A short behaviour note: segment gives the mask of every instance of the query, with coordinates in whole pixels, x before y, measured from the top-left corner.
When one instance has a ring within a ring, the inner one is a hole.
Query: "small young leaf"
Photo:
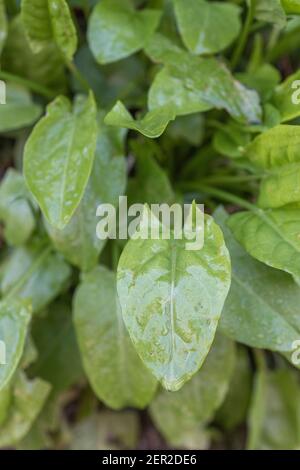
[[[155,399],[151,405],[151,415],[156,425],[170,444],[177,447],[182,445],[182,441],[185,435],[199,429],[211,419],[226,395],[233,371],[235,360],[235,352],[233,343],[221,335],[217,335],[210,351],[201,369],[180,391],[171,394],[163,390]]]
[[[176,17],[180,33],[187,48],[192,52],[196,54],[210,54],[218,52],[229,46],[239,33],[240,28],[239,9],[236,5],[218,2],[209,2],[205,0],[173,0],[174,2]]]
[[[124,319],[134,345],[141,358],[166,389],[176,391],[197,372],[209,351],[214,337],[217,325],[230,284],[230,261],[222,233],[211,217],[205,215],[204,224],[204,245],[202,249],[190,251],[186,249],[187,240],[184,236],[181,240],[171,239],[131,239],[127,244],[120,258],[118,269],[118,292]],[[140,226],[141,231],[149,229],[148,221],[152,214],[145,208]]]
[[[89,45],[95,58],[100,64],[104,64],[116,61],[124,58],[142,49],[157,27],[161,16],[161,12],[157,10],[146,9],[139,11],[135,10],[130,0],[103,0],[97,4],[92,13],[89,21],[88,34],[88,39]]]
[[[120,127],[132,129],[137,131],[150,138],[157,138],[163,133],[170,121],[175,119],[175,113],[173,109],[166,106],[149,111],[142,119],[135,121],[122,103],[119,100],[105,118],[105,124]]]
[[[129,406],[143,408],[151,401],[155,392],[157,383],[155,379],[147,370],[134,349],[122,319],[120,306],[117,295],[115,274],[104,267],[98,267],[83,277],[83,281],[76,292],[74,304],[74,320],[84,367],[94,390],[98,397],[110,407],[116,409],[124,408]]]
[[[5,238],[8,244],[13,245],[20,245],[26,242],[32,233],[35,227],[35,220],[32,207],[30,203],[30,196],[23,179],[22,175],[13,169],[9,169],[2,181],[0,187],[0,220],[3,221],[5,226],[4,233]]]
[[[54,42],[67,61],[71,61],[77,47],[77,39],[76,30],[74,25],[72,19],[68,4],[65,0],[22,0],[21,7],[21,14],[23,23],[32,48],[35,53],[40,52],[45,46],[47,47],[49,42]]]
[[[255,7],[255,15],[256,19],[260,21],[272,23],[281,29],[285,27],[286,21],[286,16],[284,10],[282,6],[282,0],[257,0]]]
[[[26,143],[24,157],[24,176],[30,190],[35,197],[49,223],[58,229],[63,229],[70,220],[80,202],[89,178],[93,163],[97,138],[96,104],[91,92],[88,98],[78,97],[72,111],[69,101],[64,97],[58,97],[48,106],[46,115],[36,125]]]
[[[13,85],[6,85],[6,105],[0,105],[0,132],[6,132],[11,131],[32,125],[39,117],[42,111],[41,106],[32,102],[31,96],[27,90],[19,86]]]
[[[50,385],[38,378],[31,381],[27,379],[24,373],[19,371],[13,384],[11,402],[9,412],[6,419],[0,428],[0,446],[2,447],[15,445],[18,441],[24,437],[31,427],[41,410],[45,402],[50,391]]]
[[[23,352],[27,334],[27,330],[31,315],[28,309],[20,303],[9,300],[9,302],[2,300],[0,303],[0,349],[1,353],[0,362],[0,394],[14,373],[20,361]]]

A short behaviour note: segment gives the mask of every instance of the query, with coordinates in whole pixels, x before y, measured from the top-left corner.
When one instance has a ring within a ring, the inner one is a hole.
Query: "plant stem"
[[[262,371],[266,370],[267,366],[266,365],[265,356],[263,350],[257,349],[258,348],[253,348],[253,353],[257,369]]]
[[[90,86],[86,79],[85,78],[81,73],[73,62],[67,62],[67,64],[66,64],[68,68],[72,74],[80,84],[85,91],[89,92],[90,90]]]
[[[237,44],[232,57],[231,62],[232,69],[235,69],[242,55],[247,42],[248,36],[250,32],[255,13],[256,3],[257,0],[250,0],[250,4],[248,9],[246,18],[240,39]]]
[[[204,178],[202,181],[206,184],[228,184],[241,183],[255,181],[261,178],[261,175],[248,175],[236,176],[228,175],[222,176],[215,176]]]
[[[56,93],[52,90],[51,89],[33,81],[10,73],[2,70],[0,72],[0,79],[7,80],[26,87],[32,91],[45,97],[46,98],[51,99],[55,97]]]
[[[260,212],[259,208],[253,204],[241,198],[226,191],[222,190],[200,183],[196,183],[190,182],[192,183],[182,183],[181,187],[186,190],[199,191],[215,197],[219,199],[236,205],[245,209],[256,213]]]

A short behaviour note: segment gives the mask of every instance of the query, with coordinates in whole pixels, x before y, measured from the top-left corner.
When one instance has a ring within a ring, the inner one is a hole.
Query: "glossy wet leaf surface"
[[[187,2],[184,0],[174,0],[175,13],[178,25],[183,41],[189,50],[196,54],[209,54],[218,52],[228,46],[235,39],[238,34],[240,29],[239,10],[235,5],[218,2],[211,2],[204,0],[191,0]]]
[[[119,100],[109,113],[105,116],[105,124],[135,130],[150,138],[157,138],[164,132],[169,122],[175,118],[175,114],[172,108],[165,106],[150,111],[141,119],[135,121],[128,111]]]
[[[97,136],[96,107],[92,93],[86,98],[80,97],[76,100],[72,111],[70,103],[65,97],[59,97],[48,106],[46,116],[42,118],[34,128],[26,144],[24,158],[24,173],[26,182],[30,190],[38,202],[47,220],[57,229],[63,229],[70,220],[80,202],[87,184],[93,165]]]
[[[145,363],[166,389],[174,391],[180,389],[200,368],[211,346],[217,325],[230,284],[230,260],[222,233],[211,217],[205,215],[204,237],[204,246],[199,251],[185,249],[186,239],[178,240],[131,239],[127,244],[120,258],[118,269],[118,291],[124,320],[136,350]],[[146,224],[149,212],[145,209],[140,229]]]
[[[146,47],[146,52],[154,62],[162,62],[165,66],[158,72],[153,81],[148,96],[148,103],[150,111],[166,105],[178,115],[183,115],[208,110],[213,108],[224,109],[236,119],[243,122],[258,123],[261,118],[261,112],[258,95],[255,91],[247,89],[231,75],[225,64],[214,58],[198,58],[173,45],[161,35],[155,35]]]
[[[105,126],[103,122],[103,118],[101,114],[98,117],[98,135],[94,163],[90,177],[82,199],[70,221],[63,230],[56,229],[49,224],[45,226],[53,243],[57,250],[63,254],[69,262],[79,267],[84,271],[90,270],[96,265],[100,253],[105,246],[106,240],[99,239],[96,234],[96,228],[99,220],[96,216],[96,211],[98,206],[103,203],[107,203],[117,206],[119,196],[124,193],[126,184],[126,168],[124,142],[125,133],[123,130]]]
[[[131,1],[127,0],[102,0],[94,9],[89,21],[88,36],[89,45],[97,61],[102,64],[113,62],[129,56],[143,47],[154,32],[159,22],[161,14],[159,10],[147,9],[136,11],[133,6]]]

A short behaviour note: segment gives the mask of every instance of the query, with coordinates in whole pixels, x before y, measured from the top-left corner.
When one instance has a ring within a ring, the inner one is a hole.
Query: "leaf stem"
[[[255,13],[256,5],[257,0],[250,0],[250,4],[248,8],[247,14],[243,29],[239,40],[235,49],[232,57],[231,62],[232,69],[235,69],[242,55],[247,42],[248,36],[250,32]]]
[[[56,96],[56,92],[55,92],[49,88],[42,85],[31,80],[18,76],[2,70],[0,70],[0,79],[7,80],[26,87],[32,91],[48,99],[52,99]]]
[[[243,175],[239,176],[227,175],[214,176],[205,178],[202,181],[206,184],[226,184],[243,183],[248,182],[255,181],[259,180],[262,176],[263,175],[259,175],[255,174],[257,175]]]
[[[69,70],[76,79],[80,84],[85,91],[89,92],[90,90],[90,86],[85,77],[84,77],[76,66],[74,62],[67,62],[67,64],[66,64]]]
[[[185,190],[198,191],[202,192],[215,197],[219,199],[236,205],[250,211],[257,213],[260,211],[258,207],[251,203],[241,198],[226,191],[219,189],[200,183],[196,183],[190,182],[192,183],[183,183],[179,186]]]
[[[253,348],[253,354],[256,366],[258,370],[263,371],[267,369],[265,357],[263,350],[257,349],[258,348]]]

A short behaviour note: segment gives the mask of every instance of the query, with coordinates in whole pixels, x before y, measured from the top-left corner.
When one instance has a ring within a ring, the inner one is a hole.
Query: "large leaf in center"
[[[75,101],[74,109],[72,111],[69,101],[63,97],[58,97],[48,107],[46,116],[41,119],[35,127],[26,144],[24,158],[24,175],[29,188],[37,200],[47,220],[56,228],[61,229],[69,222],[83,195],[92,168],[97,138],[96,107],[92,93],[87,99],[80,97]]]
[[[230,284],[230,258],[221,231],[210,216],[205,216],[204,245],[201,250],[186,250],[186,240],[164,239],[131,239],[127,244],[121,256],[118,268],[118,292],[124,320],[137,351],[147,366],[167,390],[177,391],[200,368],[211,346],[222,309]],[[145,221],[146,209],[140,225],[140,230],[144,229]]]

